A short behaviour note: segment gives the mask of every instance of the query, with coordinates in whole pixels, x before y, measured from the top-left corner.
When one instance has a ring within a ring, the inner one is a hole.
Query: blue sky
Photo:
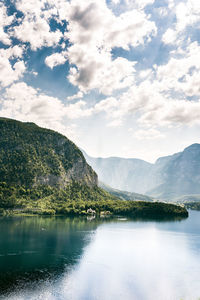
[[[0,4],[0,116],[34,122],[41,126],[56,130],[67,136],[92,156],[105,156],[138,157],[152,162],[158,157],[180,151],[191,143],[200,142],[199,130],[200,125],[200,3],[195,0],[169,0],[163,1],[155,0],[73,0],[69,1],[65,0],[8,0]]]

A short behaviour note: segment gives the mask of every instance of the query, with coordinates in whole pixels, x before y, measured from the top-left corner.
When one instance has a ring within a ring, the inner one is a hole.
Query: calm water
[[[52,218],[48,217],[24,217],[0,218],[0,299],[7,300],[119,300],[145,300],[200,299],[200,212],[192,212],[187,220],[169,222],[143,221],[132,221],[124,219],[119,219],[103,221],[95,220],[89,221],[82,219],[72,219],[61,217]]]

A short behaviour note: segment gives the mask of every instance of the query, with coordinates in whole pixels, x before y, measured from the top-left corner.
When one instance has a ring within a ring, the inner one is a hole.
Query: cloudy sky
[[[200,1],[194,0],[68,0],[4,0],[0,5],[0,116],[34,122],[41,126],[56,130],[64,134],[93,156],[110,156],[135,157],[153,161],[160,156],[167,155],[181,150],[190,144],[196,142],[200,143]]]

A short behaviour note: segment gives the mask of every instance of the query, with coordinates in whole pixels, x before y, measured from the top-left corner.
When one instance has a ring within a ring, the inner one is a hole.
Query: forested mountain
[[[187,216],[188,214],[185,208],[173,205],[167,205],[163,203],[154,203],[138,201],[128,201],[120,200],[119,195],[113,195],[98,186],[97,174],[93,170],[87,163],[82,153],[74,143],[64,136],[52,130],[41,128],[33,123],[25,123],[14,120],[4,118],[0,118],[0,215],[13,213],[50,214],[84,215],[88,214],[88,210],[100,215],[101,213],[118,214],[134,216],[160,217],[171,216]]]
[[[4,118],[0,118],[0,209],[14,208],[25,209],[28,211],[39,211],[48,213],[61,212],[75,212],[74,202],[94,200],[116,200],[117,198],[111,195],[97,186],[98,180],[97,175],[87,163],[82,153],[76,145],[63,135],[51,130],[42,128],[33,123],[25,123],[14,120]]]
[[[52,186],[64,186],[69,182],[74,181],[92,186],[97,185],[97,175],[87,163],[82,153],[76,145],[64,136],[52,130],[41,128],[33,123],[25,123],[8,119],[0,118],[0,181],[16,185],[23,185],[28,187],[42,184],[46,184]]]

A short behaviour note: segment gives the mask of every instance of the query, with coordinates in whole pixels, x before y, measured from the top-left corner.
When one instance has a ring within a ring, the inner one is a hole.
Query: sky
[[[200,143],[200,1],[193,0],[50,0],[4,0],[0,5],[0,116],[35,123],[40,126],[56,130],[69,138],[90,155],[105,157],[114,156],[144,159],[152,163],[159,157],[181,151],[192,143]]]

